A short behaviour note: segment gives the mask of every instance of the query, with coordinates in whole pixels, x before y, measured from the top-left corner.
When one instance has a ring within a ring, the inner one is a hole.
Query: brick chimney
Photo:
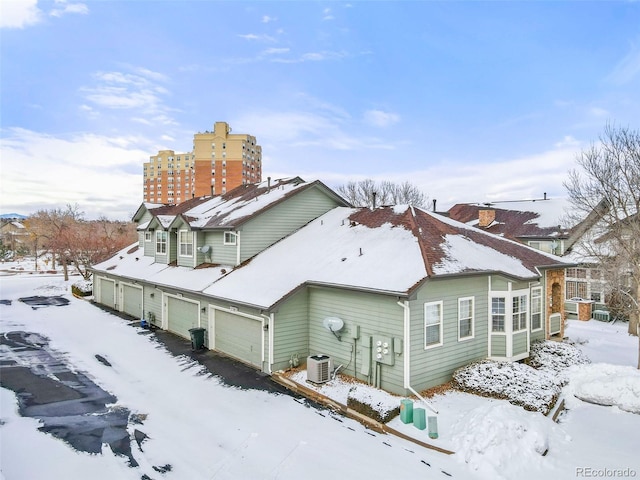
[[[478,226],[482,228],[485,228],[489,226],[495,219],[495,210],[479,210],[478,217],[479,221]]]

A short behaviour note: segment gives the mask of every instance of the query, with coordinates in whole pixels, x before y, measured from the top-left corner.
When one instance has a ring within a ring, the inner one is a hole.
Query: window
[[[586,279],[587,277],[587,269],[581,268],[568,268],[570,269],[566,269],[566,275],[567,277],[576,278]]]
[[[458,340],[464,339],[473,338],[474,334],[474,298],[472,297],[458,299]]]
[[[193,232],[185,230],[179,230],[179,251],[181,256],[193,256]]]
[[[237,234],[233,232],[224,232],[224,245],[236,245],[237,241]]]
[[[587,298],[587,282],[570,281],[566,281],[566,299],[575,298]]]
[[[146,231],[145,234],[145,242],[151,242],[152,238],[152,232],[148,231]]]
[[[505,332],[505,297],[496,297],[491,299],[492,330],[494,332]]]
[[[532,289],[531,298],[531,331],[540,330],[542,327],[542,287],[537,287]]]
[[[165,231],[156,231],[156,253],[159,254],[166,254],[167,252],[167,232]]]
[[[424,307],[425,323],[425,349],[437,346],[442,345],[442,310],[443,310],[441,301],[435,302],[426,303]]]
[[[531,247],[539,250],[541,245],[539,241],[529,241],[528,244]]]
[[[526,295],[521,295],[519,296],[514,296],[512,300],[512,322],[513,332],[524,330],[526,328],[527,312],[527,300],[528,300]]]

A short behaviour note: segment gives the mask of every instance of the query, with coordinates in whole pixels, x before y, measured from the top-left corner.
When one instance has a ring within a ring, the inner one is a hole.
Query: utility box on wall
[[[395,362],[393,339],[390,337],[378,335],[373,335],[373,355],[377,363],[393,366]]]

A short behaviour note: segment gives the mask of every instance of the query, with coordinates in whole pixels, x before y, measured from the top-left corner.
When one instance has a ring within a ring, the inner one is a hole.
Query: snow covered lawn
[[[640,473],[637,449],[640,415],[634,413],[638,397],[637,384],[640,373],[635,370],[637,339],[629,338],[623,326],[594,322],[569,322],[566,333],[595,363],[567,368],[568,383],[560,392],[568,408],[557,424],[541,413],[527,411],[506,401],[451,390],[428,400],[438,411],[439,438],[431,441],[426,433],[395,418],[388,425],[420,440],[457,452],[449,457],[396,437],[368,431],[358,423],[325,410],[318,410],[289,396],[227,387],[217,378],[201,374],[201,366],[189,359],[172,357],[158,341],[122,320],[70,295],[70,285],[59,277],[17,276],[0,277],[0,300],[12,300],[11,305],[0,304],[0,331],[34,331],[49,338],[51,348],[61,353],[66,363],[118,398],[116,403],[144,421],[135,427],[149,436],[140,449],[132,442],[133,453],[140,466],[130,469],[125,458],[114,455],[106,445],[99,456],[77,452],[66,443],[38,430],[39,421],[19,416],[14,392],[0,388],[0,477],[7,480],[34,479],[219,479],[433,478],[537,480],[541,478],[566,479],[580,478],[579,472],[630,468],[636,478]],[[70,301],[69,305],[34,309],[16,300],[23,296],[64,294]],[[383,394],[360,387],[353,394],[372,403],[385,402]],[[344,398],[352,386],[337,386]],[[158,472],[158,467],[171,465],[170,471]],[[96,355],[110,362],[110,367],[97,360]],[[323,392],[331,397],[331,384]],[[596,400],[613,406],[594,405]]]

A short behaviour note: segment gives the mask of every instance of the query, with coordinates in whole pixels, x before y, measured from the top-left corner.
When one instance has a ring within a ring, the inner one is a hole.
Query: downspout
[[[241,259],[240,240],[240,231],[236,231],[236,242],[237,246],[236,259],[236,266],[239,266],[241,262],[240,259]]]
[[[440,413],[425,399],[411,386],[410,363],[410,313],[409,302],[405,300],[402,302],[398,301],[397,303],[404,311],[403,319],[404,349],[403,374],[404,388],[411,392],[428,408],[435,413]]]
[[[260,314],[264,319],[262,323],[263,329],[263,333],[265,329],[265,325],[267,326],[267,330],[268,346],[269,352],[267,362],[267,373],[270,374],[272,373],[271,366],[273,363],[274,354],[273,356],[274,332],[274,324],[275,314],[266,315],[261,313]],[[264,364],[265,360],[264,343],[264,338],[262,344],[262,349],[261,360]]]

